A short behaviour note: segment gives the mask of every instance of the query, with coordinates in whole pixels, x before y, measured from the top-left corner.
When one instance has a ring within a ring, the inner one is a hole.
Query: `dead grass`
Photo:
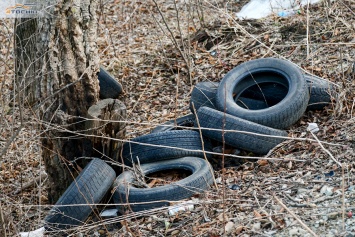
[[[238,20],[234,16],[245,1],[236,2],[218,1],[211,2],[195,0],[187,1],[156,1],[163,15],[160,15],[153,1],[142,2],[137,0],[121,1],[113,0],[102,3],[98,40],[101,62],[123,85],[126,94],[121,98],[128,108],[128,138],[147,133],[157,124],[189,113],[188,105],[189,95],[193,85],[201,81],[219,81],[229,70],[245,61],[263,57],[279,57],[293,62],[305,71],[324,78],[335,84],[337,91],[332,104],[323,111],[306,112],[300,121],[288,130],[290,138],[303,138],[286,141],[269,155],[270,160],[250,161],[246,155],[245,160],[226,159],[224,170],[218,157],[212,160],[218,187],[193,198],[196,202],[194,210],[168,216],[166,208],[121,216],[110,220],[93,219],[75,233],[81,232],[87,235],[118,236],[291,236],[295,232],[302,236],[311,236],[306,227],[310,228],[320,236],[334,232],[334,236],[345,236],[350,233],[354,234],[354,217],[349,218],[348,213],[355,210],[354,152],[355,62],[355,6],[353,1],[333,1],[329,7],[324,1],[310,8],[307,22],[306,8],[301,14],[286,18],[271,17],[261,20]],[[28,109],[23,111],[25,124],[12,139],[21,126],[19,108],[10,104],[13,87],[13,48],[5,46],[12,43],[12,21],[2,21],[0,36],[2,44],[0,83],[1,92],[0,127],[0,152],[10,143],[0,161],[0,234],[11,236],[40,227],[47,210],[46,205],[45,179],[38,180],[44,170],[40,157],[41,147],[39,141],[40,133],[36,128],[35,115]],[[306,129],[308,122],[317,122],[320,128],[316,138],[324,142],[322,147]],[[328,186],[333,193],[328,196],[321,193]],[[21,189],[32,180],[37,181],[25,189]],[[112,223],[120,222],[122,227]]]

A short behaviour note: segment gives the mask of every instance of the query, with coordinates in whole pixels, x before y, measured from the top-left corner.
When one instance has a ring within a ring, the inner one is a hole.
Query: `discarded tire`
[[[282,100],[286,96],[287,92],[286,88],[277,85],[272,83],[264,83],[260,85],[255,85],[247,89],[243,94],[244,97],[239,97],[237,101],[236,101],[239,106],[249,109],[263,109],[271,106],[276,104]],[[324,109],[324,107],[330,104],[331,100],[331,94],[333,90],[331,84],[326,81],[310,75],[304,74],[305,79],[307,83],[308,88],[310,97],[307,106],[307,110],[319,110]]]
[[[87,218],[94,209],[94,205],[99,203],[111,186],[115,179],[116,175],[114,170],[102,160],[95,158],[86,166],[76,179],[75,179],[49,212],[45,219],[45,226],[47,230],[53,231],[60,230],[82,225]],[[86,204],[88,205],[81,205]]]
[[[204,150],[201,140],[199,132],[186,130],[171,130],[173,131],[158,132],[144,135],[133,139],[123,145],[123,150],[122,155],[124,163],[128,165],[131,165],[139,160],[140,164],[149,163],[164,160],[179,158],[187,156],[204,157],[203,150],[208,151],[212,150],[211,144],[207,141],[209,140],[204,141]]]
[[[193,114],[190,114],[183,116],[173,120],[171,120],[163,124],[158,126],[151,131],[151,133],[155,133],[160,132],[175,130],[181,130],[185,128],[183,127],[194,127],[195,121],[195,115]]]
[[[323,108],[331,103],[331,95],[333,91],[332,85],[325,80],[320,79],[313,76],[308,75],[304,75],[307,82],[310,95],[310,98],[308,103],[307,110],[320,110],[325,109]]]
[[[200,82],[195,85],[195,86],[192,92],[190,100],[190,110],[194,113],[192,105],[193,103],[195,107],[196,112],[200,107],[204,106],[206,107],[215,108],[216,110],[215,100],[219,83],[217,82]],[[247,109],[260,109],[267,108],[267,106],[265,102],[258,99],[250,99],[254,97],[252,96],[254,95],[250,94],[250,98],[242,97],[238,98],[235,102],[239,104],[238,105]]]
[[[234,98],[235,101],[240,107],[251,110],[255,110],[264,109],[281,101],[287,95],[287,90],[285,87],[272,83],[265,83],[259,87],[255,85],[242,93],[244,97]],[[304,76],[306,80],[310,96],[307,107],[307,110],[320,110],[331,103],[331,97],[333,90],[332,85],[326,81],[310,75],[305,74]],[[190,110],[192,110],[192,103],[199,105],[207,104],[207,107],[215,108],[215,99],[217,90],[219,83],[213,82],[200,82],[194,87],[198,86],[200,93],[207,96],[196,95],[192,96],[190,100]],[[198,98],[198,102],[196,102],[195,96]]]
[[[126,171],[120,174],[115,181],[113,186],[114,190],[113,200],[117,204],[117,208],[120,213],[125,213],[125,211],[131,211],[135,212],[169,205],[169,201],[175,201],[188,198],[197,193],[200,193],[209,188],[213,181],[212,169],[207,161],[203,159],[195,157],[186,157],[177,159],[146,164],[140,165],[144,176],[155,172],[173,169],[190,171],[191,175],[179,181],[162,186],[150,188],[138,188],[132,185],[135,180],[135,174],[131,171]]]
[[[215,82],[200,82],[195,85],[191,94],[190,103],[190,109],[193,114],[195,110],[196,112],[200,107],[204,106],[212,108],[216,108],[215,105],[215,100],[218,87],[219,83]]]
[[[250,61],[242,64],[236,67],[225,75],[218,87],[216,99],[216,105],[218,109],[232,115],[270,127],[282,129],[287,128],[299,120],[305,111],[309,100],[309,94],[304,76],[297,67],[290,62],[274,58],[266,58]],[[272,83],[281,88],[287,88],[287,93],[284,98],[273,106],[260,110],[248,110],[236,104],[235,100],[243,96],[243,92],[254,86],[262,88],[263,83],[269,84]]]
[[[120,83],[116,81],[116,79],[111,75],[102,67],[100,67],[100,70],[98,74],[99,85],[100,87],[100,91],[99,95],[101,99],[106,99],[110,98],[115,99],[123,92],[122,87]]]
[[[203,135],[212,139],[225,143],[234,147],[258,154],[266,154],[274,147],[285,139],[281,137],[287,137],[287,133],[281,130],[275,129],[252,122],[206,107],[202,107],[198,110],[197,114],[202,130]],[[280,136],[278,137],[270,137],[272,136]],[[230,131],[235,130],[236,132]]]

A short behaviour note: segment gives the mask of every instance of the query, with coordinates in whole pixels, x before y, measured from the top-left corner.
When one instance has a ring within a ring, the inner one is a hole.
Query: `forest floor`
[[[157,125],[189,113],[189,101],[191,90],[196,83],[203,81],[220,81],[227,72],[243,62],[264,57],[276,57],[291,61],[307,72],[323,78],[333,84],[336,91],[331,104],[321,111],[307,111],[299,121],[287,130],[290,138],[265,157],[254,159],[247,158],[254,155],[243,152],[244,158],[226,158],[222,167],[221,158],[216,157],[210,161],[214,169],[217,184],[203,194],[194,196],[194,209],[170,216],[166,208],[145,212],[119,216],[109,220],[90,220],[83,226],[70,234],[80,236],[289,236],[355,236],[355,180],[353,176],[355,172],[355,21],[355,3],[349,0],[327,1],[301,8],[300,13],[283,19],[274,15],[258,20],[239,20],[235,15],[247,1],[176,1],[168,1],[110,0],[101,3],[98,41],[101,63],[123,86],[125,93],[119,98],[127,106],[127,139],[148,133]],[[50,207],[46,195],[46,176],[41,154],[40,138],[41,134],[36,125],[39,119],[32,110],[14,105],[11,101],[11,93],[17,88],[14,84],[13,20],[1,20],[0,45],[0,79],[0,235],[15,236],[24,231],[34,230],[43,226],[43,219]],[[306,131],[309,122],[317,123],[320,131],[314,135]]]

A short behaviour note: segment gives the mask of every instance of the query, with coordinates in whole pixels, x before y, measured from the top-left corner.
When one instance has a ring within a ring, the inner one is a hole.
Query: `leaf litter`
[[[217,186],[202,194],[193,196],[194,208],[169,217],[167,207],[138,213],[130,213],[110,219],[89,219],[85,225],[72,233],[93,236],[281,236],[355,236],[355,220],[352,214],[355,210],[354,152],[355,144],[354,92],[355,66],[355,30],[354,3],[350,1],[323,1],[318,4],[301,8],[300,13],[287,18],[272,16],[258,20],[241,20],[234,17],[246,1],[175,1],[156,1],[162,16],[154,1],[123,1],[111,0],[101,4],[98,45],[100,49],[101,64],[107,68],[124,87],[125,94],[119,98],[126,104],[128,112],[127,138],[134,137],[147,133],[157,125],[189,113],[189,96],[193,85],[201,81],[219,81],[229,70],[245,61],[263,57],[280,57],[291,61],[307,72],[323,78],[335,84],[336,91],[331,104],[321,111],[307,111],[299,122],[288,130],[290,139],[279,145],[266,156],[256,161],[247,158],[250,154],[242,152],[246,159],[239,159],[216,157],[211,161],[214,168]],[[8,237],[22,232],[37,229],[43,225],[42,220],[48,210],[43,162],[41,160],[40,132],[36,128],[34,114],[28,109],[23,109],[25,125],[21,129],[19,107],[11,104],[11,93],[15,88],[12,81],[14,76],[13,49],[2,47],[0,85],[1,92],[0,127],[0,151],[6,148],[7,141],[20,129],[0,160],[0,182],[1,228],[5,228]],[[12,41],[12,20],[2,20],[0,38],[4,44]],[[308,123],[317,123],[320,131],[314,135],[307,130]]]

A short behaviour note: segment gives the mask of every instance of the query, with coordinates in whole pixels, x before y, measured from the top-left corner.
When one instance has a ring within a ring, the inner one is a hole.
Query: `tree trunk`
[[[92,143],[93,147],[101,151],[104,155],[108,157],[113,161],[119,162],[121,161],[119,158],[122,145],[121,139],[125,137],[126,127],[126,107],[121,101],[113,99],[105,99],[100,101],[96,104],[90,107],[88,111],[88,116],[86,116],[90,119],[86,121],[86,132],[89,136],[89,138]],[[120,171],[120,168],[114,167],[115,171]],[[108,137],[111,139],[103,139],[103,135],[104,137]]]
[[[37,22],[36,18],[30,19],[24,18],[26,19],[17,20],[15,26],[16,30],[15,39],[15,52],[17,59],[15,63],[16,79],[16,86],[15,91],[17,95],[16,99],[17,99],[19,104],[23,103],[28,105],[32,105],[35,100],[35,91],[29,91],[35,89],[36,77],[36,70],[40,62],[32,60],[36,58],[36,51],[37,53],[36,44]]]
[[[98,102],[99,92],[99,86],[97,75],[99,68],[98,50],[96,42],[97,38],[97,19],[96,15],[97,1],[93,0],[59,0],[49,11],[52,16],[33,19],[21,19],[17,20],[15,32],[16,49],[16,69],[17,73],[16,82],[22,98],[39,111],[39,116],[44,137],[42,141],[42,155],[49,178],[48,192],[49,200],[53,204],[66,189],[76,175],[83,163],[75,162],[79,157],[92,156],[92,141],[84,137],[85,121],[89,107]]]

